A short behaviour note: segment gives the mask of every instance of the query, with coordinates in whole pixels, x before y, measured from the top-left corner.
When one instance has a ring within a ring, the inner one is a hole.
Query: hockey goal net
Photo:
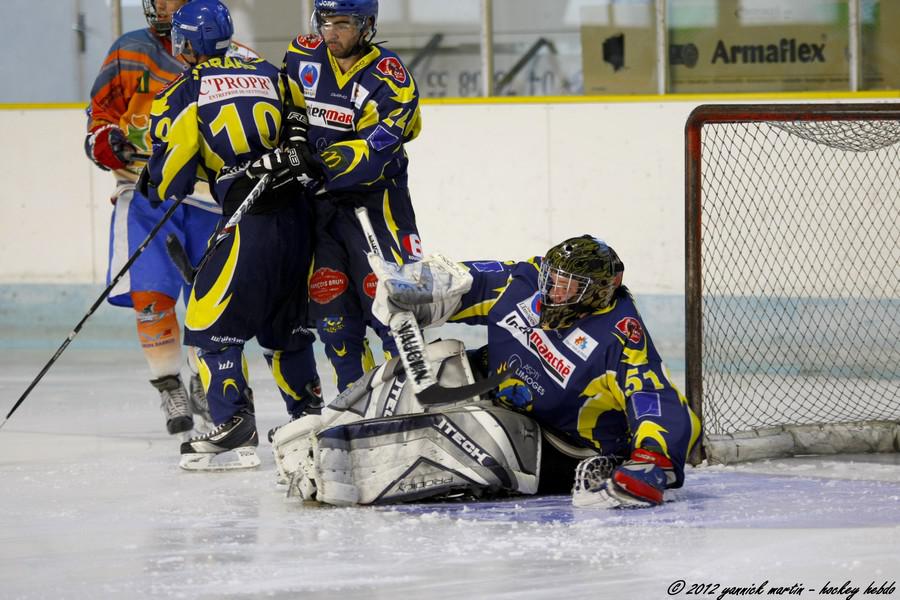
[[[708,461],[724,463],[767,457],[846,452],[896,451],[900,445],[900,141],[900,105],[885,104],[801,105],[706,105],[694,110],[686,125],[686,392],[704,422],[704,448]]]

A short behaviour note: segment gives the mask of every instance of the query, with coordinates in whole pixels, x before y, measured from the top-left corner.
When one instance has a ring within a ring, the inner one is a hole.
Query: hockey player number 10
[[[252,151],[246,129],[237,105],[229,103],[222,106],[214,118],[209,121],[210,130],[214,137],[225,132],[234,155],[248,154]],[[261,101],[254,104],[252,110],[252,118],[255,132],[264,148],[272,149],[276,147],[281,124],[281,113],[277,106],[271,103]],[[155,131],[156,137],[163,140],[168,139],[169,130],[171,126],[171,118],[160,119]]]

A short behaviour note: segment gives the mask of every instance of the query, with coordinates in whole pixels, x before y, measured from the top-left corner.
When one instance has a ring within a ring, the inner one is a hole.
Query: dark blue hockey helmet
[[[374,36],[378,13],[378,0],[315,0],[312,18],[312,26],[316,31],[320,31],[324,18],[332,16],[349,16],[354,18],[361,32],[368,26],[371,31],[369,37]]]
[[[172,52],[176,57],[184,52],[188,41],[194,53],[198,55],[215,56],[224,55],[229,49],[234,29],[231,16],[226,6],[218,0],[192,0],[180,8],[173,17],[171,34],[172,38]]]

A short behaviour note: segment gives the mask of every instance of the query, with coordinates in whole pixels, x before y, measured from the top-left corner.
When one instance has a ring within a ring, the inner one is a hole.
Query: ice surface
[[[803,586],[811,599],[826,584],[865,586],[900,580],[900,461],[897,454],[767,461],[759,464],[689,469],[686,486],[671,496],[677,500],[655,509],[635,511],[575,510],[565,497],[525,498],[486,503],[408,505],[383,508],[331,508],[289,501],[274,481],[274,467],[267,441],[259,447],[263,465],[256,471],[212,474],[178,470],[178,440],[164,433],[163,420],[142,357],[125,330],[121,348],[106,349],[76,340],[0,433],[0,598],[229,598],[612,598],[668,598],[672,582],[719,584],[713,599],[730,586]],[[5,350],[0,372],[0,410],[4,415],[52,353],[53,348]],[[256,392],[259,429],[263,432],[287,418],[261,357],[250,352],[251,381]]]

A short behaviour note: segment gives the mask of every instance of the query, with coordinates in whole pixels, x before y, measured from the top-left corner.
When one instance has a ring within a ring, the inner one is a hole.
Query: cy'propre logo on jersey
[[[500,321],[499,325],[511,333],[517,341],[539,359],[544,371],[562,387],[566,387],[576,366],[564,356],[560,350],[551,342],[543,330],[532,328],[516,310],[507,315]]]
[[[232,99],[238,97],[253,97],[258,98],[263,97],[279,102],[279,97],[272,81],[268,78],[255,75],[222,74],[201,77],[198,100],[198,106],[202,106]]]
[[[311,101],[307,103],[307,112],[309,119],[311,125],[316,126],[343,131],[348,131],[353,130],[354,126],[353,120],[355,115],[352,110],[340,106]]]

